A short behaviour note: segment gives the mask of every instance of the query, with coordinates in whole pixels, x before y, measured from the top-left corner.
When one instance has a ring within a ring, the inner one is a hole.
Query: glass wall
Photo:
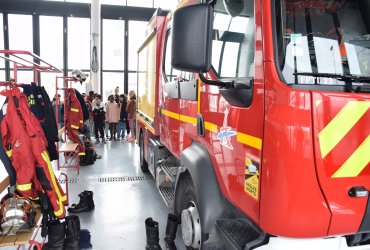
[[[138,68],[137,61],[138,56],[137,52],[145,40],[146,38],[146,29],[148,24],[147,22],[139,21],[129,21],[129,25],[128,46],[128,67],[129,71],[128,80],[128,91],[133,90],[137,91],[137,73],[136,73]]]
[[[102,94],[104,102],[109,95],[114,93],[114,89],[118,86],[120,90],[120,94],[124,92],[124,62],[125,58],[124,51],[125,29],[125,20],[108,20],[104,19],[103,22],[102,32],[103,40],[102,46],[103,52],[103,62],[102,66],[103,78],[103,87]]]
[[[69,17],[68,20],[68,68],[72,70],[75,69],[80,69],[89,70],[90,68],[90,18],[77,18]]]
[[[40,57],[47,62],[58,68],[62,70],[63,68],[63,17],[45,16],[40,16]],[[55,86],[56,76],[61,76],[64,74],[62,73],[57,74],[53,73],[41,73],[41,83],[45,88],[48,93],[50,98],[53,98],[55,91]]]
[[[127,0],[127,6],[145,7],[152,8],[153,6],[153,0]]]

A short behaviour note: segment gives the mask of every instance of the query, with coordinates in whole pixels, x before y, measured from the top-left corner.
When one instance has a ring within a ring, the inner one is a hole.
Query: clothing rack
[[[0,50],[0,58],[13,63],[13,68],[14,74],[13,78],[16,83],[17,80],[18,69],[32,69],[34,73],[34,82],[38,84],[39,78],[39,74],[37,73],[43,72],[47,72],[62,73],[63,71],[42,59],[37,55],[27,51],[19,50]]]

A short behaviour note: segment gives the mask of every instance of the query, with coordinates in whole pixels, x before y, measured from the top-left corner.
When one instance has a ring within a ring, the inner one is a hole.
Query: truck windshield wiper
[[[351,83],[354,82],[366,83],[370,83],[370,76],[363,76],[348,74],[341,75],[341,74],[324,73],[320,73],[302,72],[298,72],[296,73],[292,73],[295,75],[299,75],[316,77],[315,82],[316,85],[318,83],[316,78],[320,77],[333,78],[342,81]]]

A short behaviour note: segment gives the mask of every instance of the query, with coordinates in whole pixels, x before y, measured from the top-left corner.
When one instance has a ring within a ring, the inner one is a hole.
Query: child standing
[[[119,105],[120,113],[120,118],[117,129],[117,139],[122,138],[123,141],[125,133],[127,118],[127,111],[126,113],[127,100],[126,96],[123,94],[122,93],[119,97],[120,101]]]
[[[109,101],[106,106],[106,120],[107,120],[109,124],[110,136],[110,140],[114,139],[115,141],[116,139],[116,125],[118,124],[119,120],[119,110],[118,105],[115,101],[114,97],[113,95],[109,97]]]
[[[131,131],[128,141],[132,142],[135,141],[134,132],[134,122],[136,110],[136,96],[135,91],[131,90],[129,93],[129,97],[130,99],[127,104],[126,110],[128,115],[129,126]]]
[[[102,102],[102,98],[101,95],[96,95],[95,99],[95,103],[92,110],[93,116],[94,125],[96,141],[97,143],[101,142],[99,140],[99,132],[102,139],[102,142],[105,142],[104,132],[105,114],[104,107],[101,102]]]

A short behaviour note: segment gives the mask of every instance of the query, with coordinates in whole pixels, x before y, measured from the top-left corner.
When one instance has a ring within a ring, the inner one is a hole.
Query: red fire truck
[[[181,235],[188,249],[301,249],[370,249],[370,203],[369,199],[370,181],[370,0],[216,0],[204,2],[190,0],[180,2],[174,14],[158,10],[148,26],[147,39],[138,51],[138,86],[137,137],[140,148],[140,165],[143,171],[148,171],[154,176],[157,187],[166,202],[181,218]]]

